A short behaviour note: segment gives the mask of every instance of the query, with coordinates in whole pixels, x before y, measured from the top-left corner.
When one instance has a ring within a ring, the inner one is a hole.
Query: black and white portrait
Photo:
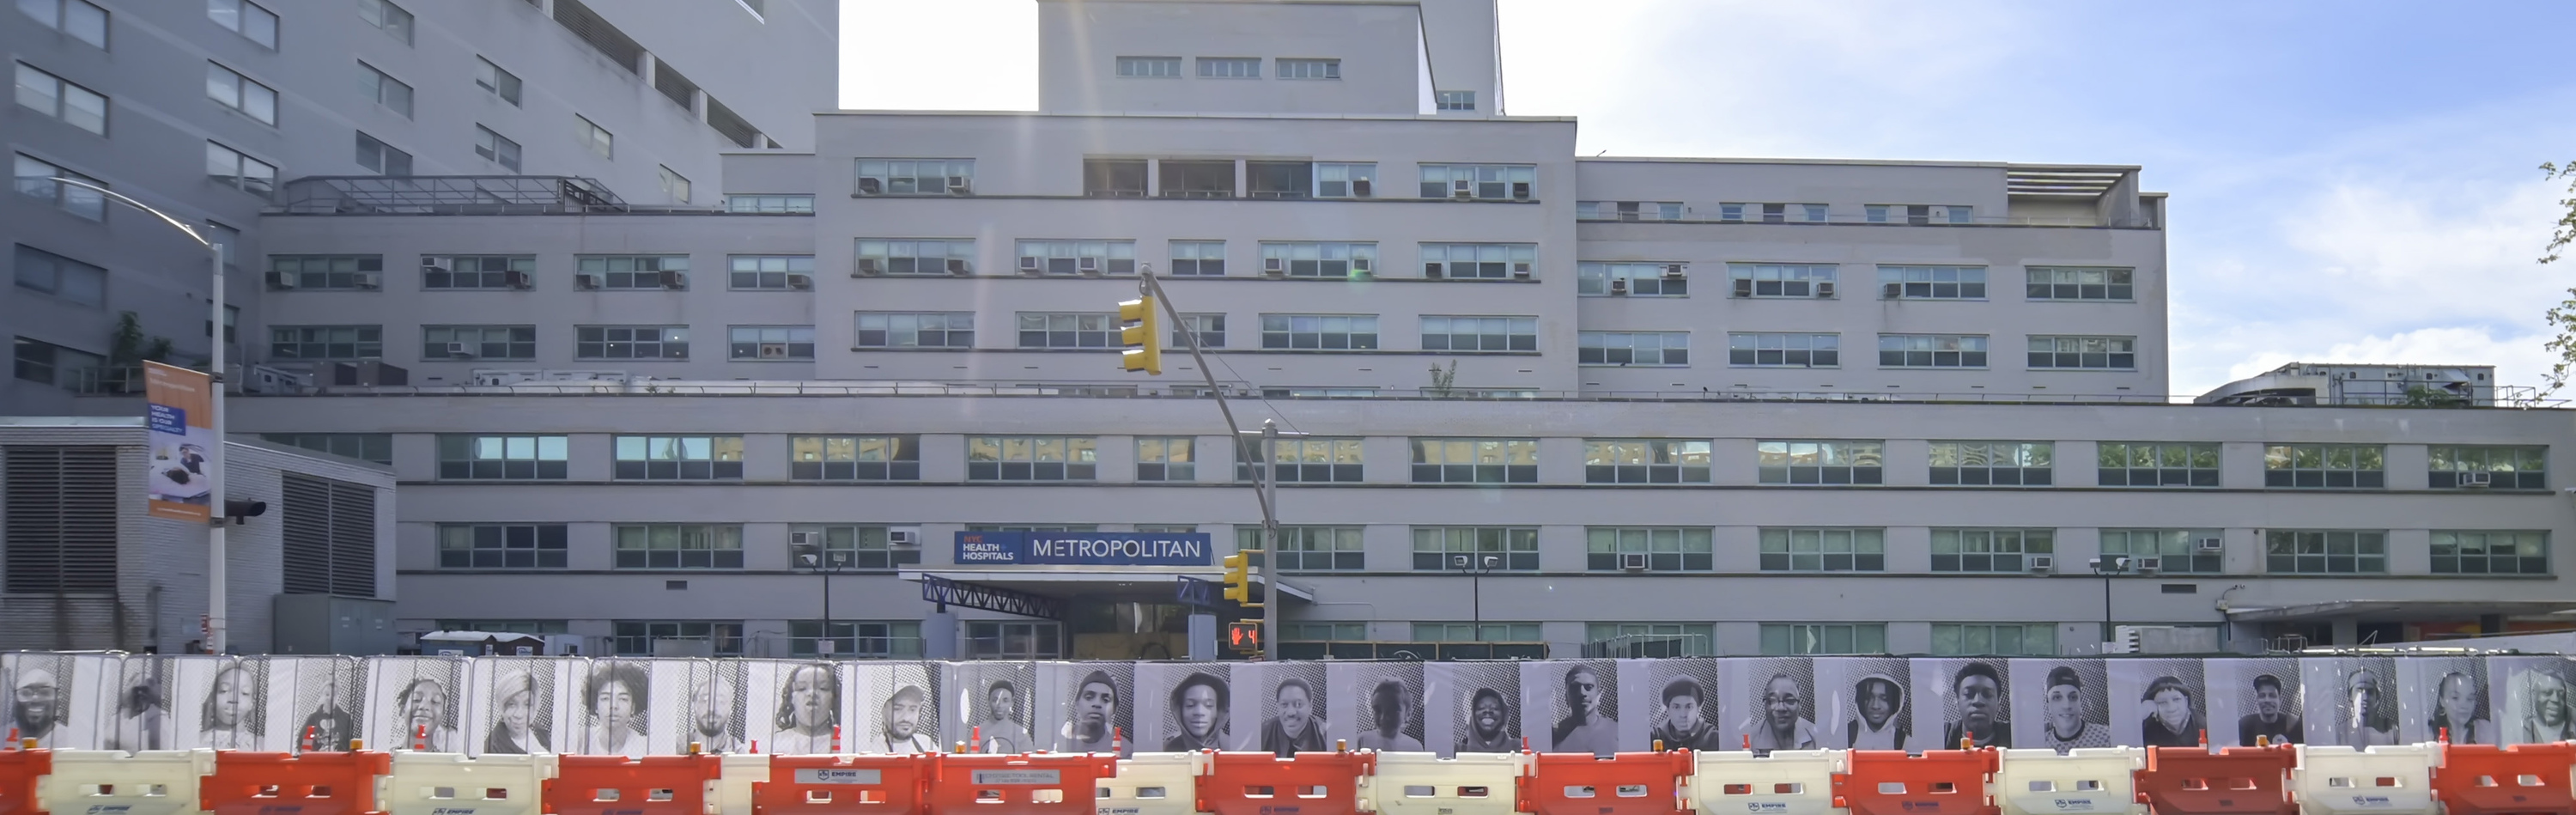
[[[1545,751],[1607,755],[1618,751],[1618,701],[1617,664],[1610,660],[1525,662],[1522,674],[1524,732],[1542,736]]]
[[[675,744],[682,746],[693,744],[706,753],[732,753],[746,751],[742,686],[746,666],[742,660],[718,659],[714,660],[695,660],[685,666],[687,705],[677,718],[678,738]]]
[[[1816,749],[1823,746],[1815,731],[1816,704],[1812,688],[1812,661],[1806,658],[1768,657],[1727,659],[1721,662],[1721,676],[1729,703],[1740,705],[1733,734],[1737,746],[1760,754],[1787,749]]]
[[[837,664],[823,661],[744,660],[742,689],[745,750],[786,755],[827,754],[837,752],[857,752],[864,743],[853,730],[846,739],[836,739],[836,732],[844,722],[857,720],[850,707],[857,697]]]
[[[529,755],[565,752],[571,746],[564,738],[568,711],[584,705],[561,703],[567,695],[578,697],[589,672],[589,662],[572,658],[540,657],[483,657],[472,659],[469,669],[473,706],[463,725],[479,755]]]
[[[2014,659],[2009,661],[2009,675],[2015,719],[2021,723],[2019,747],[2052,749],[2062,755],[2075,748],[2094,748],[2118,746],[2110,725],[2109,687],[2103,660]]]
[[[1325,665],[1313,662],[1250,663],[1235,668],[1232,677],[1237,688],[1259,689],[1257,695],[1246,699],[1249,714],[1261,722],[1257,740],[1248,746],[1283,758],[1302,752],[1329,750],[1331,746],[1325,737],[1327,695]]]
[[[922,663],[885,663],[854,666],[861,685],[875,703],[860,711],[865,720],[852,752],[903,754],[943,752],[937,738],[940,716],[937,689],[930,665]]]
[[[386,740],[375,746],[396,751],[420,749],[430,752],[467,752],[460,732],[467,661],[460,657],[375,657],[368,661],[368,709],[362,713],[366,731]]]
[[[1425,752],[1421,706],[1423,695],[1423,663],[1410,661],[1390,662],[1337,662],[1325,664],[1328,705],[1325,709],[1326,738],[1336,742],[1348,741],[1353,748],[1392,752]]]
[[[358,712],[364,708],[367,696],[365,674],[367,659],[351,656],[296,655],[245,658],[249,661],[264,663],[266,712],[259,718],[267,732],[265,749],[300,751],[339,751],[348,749],[350,740],[361,737]]]
[[[967,742],[971,751],[990,754],[1013,754],[1042,751],[1048,748],[1035,739],[1031,726],[1037,670],[1030,662],[981,662],[950,663],[943,667],[943,684],[948,690],[949,714],[944,739],[949,743]]]
[[[1818,708],[1817,727],[1822,730],[1823,747],[1841,749],[1890,750],[1921,750],[1923,740],[1913,736],[1911,676],[1906,659],[1891,657],[1821,657],[1813,660],[1813,672],[1821,702]]]
[[[1521,748],[1521,664],[1506,662],[1443,662],[1423,663],[1420,670],[1432,715],[1424,716],[1424,737],[1428,746],[1444,754],[1514,752]]]
[[[2208,725],[2201,659],[2118,659],[2104,663],[2110,676],[2113,721],[2123,729],[2117,731],[2135,741],[2123,740],[2128,746],[2196,747]]]
[[[71,714],[75,702],[81,701],[75,691],[80,685],[72,655],[35,652],[0,653],[0,684],[5,684],[12,693],[10,726],[20,739],[34,739],[38,747],[57,749],[86,747],[86,739],[76,736],[73,731],[88,723]]]
[[[170,709],[170,694],[175,688],[173,673],[176,657],[153,655],[125,655],[117,664],[119,679],[111,713],[100,745],[103,749],[128,751],[176,749],[178,742],[172,735],[176,719]]]
[[[581,754],[621,756],[639,758],[652,753],[648,745],[648,708],[652,684],[645,662],[638,660],[593,660],[589,665],[580,692]]]
[[[1051,687],[1058,689],[1060,708],[1055,711],[1052,746],[1056,752],[1131,755],[1134,751],[1133,698],[1135,665],[1123,662],[1053,663],[1040,668],[1053,674]]]
[[[269,695],[267,660],[258,658],[212,657],[179,662],[172,704],[178,709],[180,737],[191,747],[218,749],[267,750],[273,746],[265,739]]]
[[[1647,729],[1642,738],[1622,736],[1621,748],[1650,747],[1658,741],[1667,750],[1724,750],[1717,661],[1709,659],[1641,659],[1621,661],[1620,669],[1633,683],[1627,696],[1655,703],[1640,717],[1634,704],[1629,715]]]
[[[2576,740],[2576,717],[2570,714],[2571,664],[2567,658],[2559,656],[2499,656],[2487,658],[2491,689],[2499,691],[2505,700],[2499,734],[2507,744],[2526,744]]]
[[[1233,693],[1228,681],[1228,665],[1217,663],[1137,664],[1136,679],[1141,704],[1152,704],[1153,711],[1137,718],[1140,742],[1167,752],[1231,748],[1233,728],[1231,724]]]
[[[2403,695],[2399,701],[2401,743],[2422,743],[2446,739],[2455,744],[2500,744],[2500,740],[2489,699],[2485,659],[2460,655],[2456,657],[2408,657],[2396,659],[2397,685]]]
[[[2207,707],[2211,744],[2219,746],[2255,746],[2257,741],[2272,745],[2305,743],[2304,710],[2300,692],[2303,680],[2297,659],[2284,657],[2261,657],[2234,659],[2210,659],[2203,662],[2208,696]]]
[[[2395,661],[2387,657],[2325,657],[2301,659],[2307,744],[2336,745],[2359,747],[2397,744],[2398,701],[2394,693]]]
[[[2007,695],[2007,660],[1987,658],[1983,659],[1917,659],[1910,661],[1916,690],[1922,696],[1916,708],[1917,727],[1928,733],[1937,716],[1941,737],[1936,744],[1926,745],[1927,749],[1959,749],[1963,743],[1972,748],[2008,748],[2016,746]]]

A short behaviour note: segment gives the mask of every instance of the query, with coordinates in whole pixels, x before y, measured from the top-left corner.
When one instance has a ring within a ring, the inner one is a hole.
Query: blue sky
[[[2576,5],[2562,0],[2425,4],[2330,2],[1713,2],[1709,0],[1501,0],[1508,113],[1580,116],[1580,154],[1969,160],[2143,165],[2145,188],[2170,193],[2172,392],[2188,395],[2292,360],[2496,364],[2505,384],[2536,384],[2548,364],[2541,313],[2576,282],[2576,265],[2536,266],[2559,196],[2535,170],[2540,161],[2576,159],[2576,73],[2568,70]],[[844,6],[843,105],[850,108],[1027,109],[1036,106],[1034,0],[850,0]],[[971,68],[923,71],[921,65],[958,63],[953,37],[885,36],[886,32],[976,31]]]

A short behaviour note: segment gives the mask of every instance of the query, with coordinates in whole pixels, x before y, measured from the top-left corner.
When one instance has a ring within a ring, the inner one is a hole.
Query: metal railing
[[[1584,658],[1662,658],[1707,657],[1716,656],[1710,636],[1697,634],[1650,634],[1646,635],[1624,635],[1585,643],[1582,650]]]
[[[1418,661],[1480,660],[1487,659],[1545,659],[1549,656],[1546,642],[1389,642],[1367,641],[1284,641],[1278,642],[1280,658],[1289,660],[1366,659]]]

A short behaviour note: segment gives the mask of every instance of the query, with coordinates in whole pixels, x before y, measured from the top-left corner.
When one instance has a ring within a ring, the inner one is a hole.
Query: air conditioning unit
[[[1529,279],[1532,275],[1532,264],[1527,262],[1515,262],[1512,267],[1512,274],[1515,279]]]
[[[791,289],[804,290],[811,290],[813,286],[813,279],[810,275],[800,274],[789,274],[786,278],[787,284]]]
[[[1623,571],[1636,572],[1641,572],[1648,569],[1648,555],[1644,553],[1623,553],[1620,557],[1620,564]]]
[[[529,290],[534,287],[532,275],[526,272],[512,270],[505,273],[505,278],[508,286],[513,289],[522,290]]]
[[[661,287],[667,290],[681,290],[687,287],[688,278],[685,272],[666,270],[659,273],[659,282]]]
[[[1356,179],[1351,182],[1352,197],[1372,197],[1372,181],[1368,179]]]
[[[1630,293],[1630,282],[1626,279],[1622,278],[1620,279],[1614,279],[1609,282],[1608,292],[1612,295],[1626,295]]]
[[[869,177],[863,177],[858,179],[857,193],[861,195],[881,195],[883,183],[881,179]]]
[[[1885,283],[1882,287],[1882,299],[1892,300],[1897,299],[1902,299],[1903,293],[1903,283]]]
[[[1099,259],[1094,257],[1082,257],[1077,259],[1077,269],[1081,274],[1096,276],[1100,274]]]
[[[1263,262],[1263,273],[1272,276],[1279,276],[1285,273],[1287,259],[1278,257],[1264,257]]]
[[[1733,281],[1733,295],[1737,298],[1750,298],[1754,296],[1754,280],[1740,278]]]
[[[1662,273],[1663,278],[1669,280],[1681,280],[1686,278],[1685,266],[1681,264],[1667,264]]]
[[[294,290],[297,286],[298,274],[286,272],[271,271],[266,274],[266,281],[268,288],[276,290]]]
[[[1511,184],[1512,196],[1515,200],[1528,200],[1531,196],[1531,186],[1530,182],[1514,182]]]
[[[2026,565],[2029,572],[2036,573],[2045,573],[2053,571],[2053,556],[2045,555],[2035,555],[2026,557]]]
[[[1044,259],[1034,256],[1022,256],[1019,260],[1018,270],[1025,274],[1036,274],[1042,271]]]
[[[2161,565],[2161,557],[2140,557],[2133,559],[2134,570],[2142,574],[2154,573],[2160,571]]]
[[[576,288],[583,290],[594,290],[602,288],[604,284],[604,276],[596,273],[577,273],[575,277]]]
[[[971,274],[973,270],[971,260],[960,258],[953,258],[946,261],[946,270],[952,275],[963,276]]]
[[[811,531],[790,531],[790,543],[792,547],[822,546],[824,538],[823,533]]]
[[[2213,536],[2195,538],[2194,543],[2194,550],[2200,552],[2220,552],[2224,550],[2224,538]]]
[[[1350,261],[1352,270],[1358,272],[1367,273],[1373,271],[1373,260],[1369,258],[1354,258]]]
[[[882,274],[884,269],[883,262],[877,258],[857,258],[856,263],[856,272],[861,275],[874,276]]]
[[[472,344],[451,342],[446,344],[446,352],[448,357],[456,359],[473,359],[477,356]]]
[[[1440,262],[1426,262],[1424,265],[1424,277],[1427,279],[1443,279],[1445,272],[1445,264]]]
[[[916,527],[899,527],[888,530],[888,545],[893,548],[917,548],[920,544],[920,530]]]
[[[2458,473],[2458,483],[2461,488],[2484,488],[2492,486],[2493,473],[2485,471],[2472,471]]]
[[[965,176],[947,176],[947,191],[953,195],[962,195],[971,194],[971,177]]]
[[[784,343],[759,343],[755,354],[758,359],[788,359],[788,346]]]
[[[382,272],[359,272],[353,279],[353,286],[358,289],[365,290],[380,290],[382,286]]]
[[[1474,182],[1466,179],[1452,180],[1451,197],[1457,199],[1468,199],[1474,197]]]

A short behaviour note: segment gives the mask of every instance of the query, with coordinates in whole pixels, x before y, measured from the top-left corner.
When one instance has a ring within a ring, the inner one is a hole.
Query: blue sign
[[[147,404],[148,429],[152,432],[184,436],[187,432],[186,428],[187,420],[186,411],[180,407],[158,404]]]
[[[1176,599],[1180,604],[1212,609],[1222,608],[1226,603],[1220,600],[1220,583],[1183,576],[1179,578],[1176,590]]]
[[[1213,564],[1211,536],[1203,533],[997,532],[964,531],[956,533],[956,565],[1206,566]]]

